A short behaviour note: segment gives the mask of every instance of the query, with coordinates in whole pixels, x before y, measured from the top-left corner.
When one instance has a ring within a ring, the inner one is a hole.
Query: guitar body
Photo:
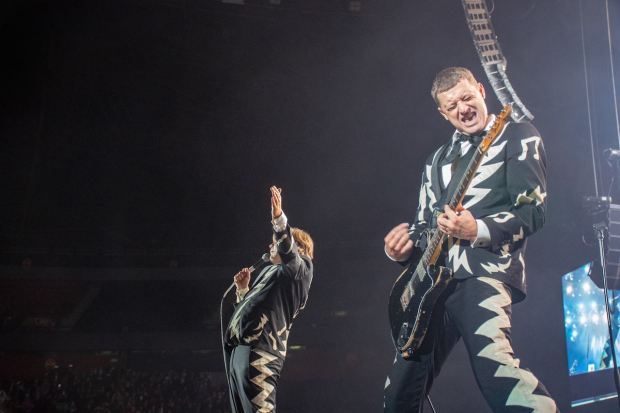
[[[419,350],[427,336],[434,310],[440,302],[445,301],[452,277],[452,271],[447,268],[431,264],[422,274],[417,262],[412,264],[402,273],[393,286],[389,301],[388,313],[390,321],[392,339],[398,353],[405,359],[409,359]],[[402,299],[403,295],[411,296],[406,307]]]

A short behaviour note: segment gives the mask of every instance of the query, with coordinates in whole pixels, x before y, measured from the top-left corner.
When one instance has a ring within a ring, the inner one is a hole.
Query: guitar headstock
[[[511,115],[512,111],[512,105],[509,104],[504,107],[500,113],[496,118],[490,130],[486,134],[478,147],[483,153],[487,151],[490,146],[495,139],[504,128],[507,122]]]

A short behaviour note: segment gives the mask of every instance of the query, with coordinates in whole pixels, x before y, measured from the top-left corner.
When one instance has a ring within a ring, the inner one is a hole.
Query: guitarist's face
[[[437,98],[440,104],[439,111],[459,132],[469,135],[477,135],[484,130],[487,124],[488,117],[487,108],[484,99],[486,95],[482,84],[472,84],[467,79],[461,78],[457,84],[452,88],[437,95]]]

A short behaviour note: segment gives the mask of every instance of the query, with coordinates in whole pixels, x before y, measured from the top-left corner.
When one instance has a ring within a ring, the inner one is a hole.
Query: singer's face
[[[488,116],[487,108],[484,100],[486,95],[482,84],[473,85],[466,79],[462,78],[454,87],[437,95],[437,99],[440,105],[438,109],[445,119],[451,122],[454,127],[460,132],[471,136],[476,135],[483,131],[486,127]]]
[[[270,245],[270,262],[273,264],[280,264],[281,260],[277,250],[277,245],[275,240],[273,240],[273,241]]]

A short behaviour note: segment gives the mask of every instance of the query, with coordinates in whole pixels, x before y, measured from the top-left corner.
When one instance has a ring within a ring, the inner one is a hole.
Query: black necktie
[[[460,157],[461,153],[461,142],[468,141],[470,137],[468,135],[462,134],[457,132],[456,138],[453,142],[449,151],[442,161],[440,162],[440,166],[444,166],[449,164],[453,164],[456,159]]]

